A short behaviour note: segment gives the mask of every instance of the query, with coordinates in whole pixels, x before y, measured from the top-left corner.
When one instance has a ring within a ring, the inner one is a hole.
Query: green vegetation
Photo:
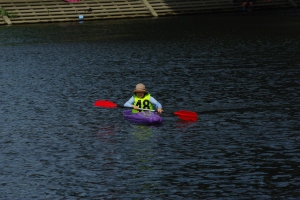
[[[2,8],[0,8],[0,17],[6,16],[10,18],[14,18],[18,16],[14,13],[9,12]]]

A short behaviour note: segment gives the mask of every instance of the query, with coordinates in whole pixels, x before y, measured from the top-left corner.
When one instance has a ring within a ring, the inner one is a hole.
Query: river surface
[[[228,14],[94,21],[4,26],[0,26],[0,96],[0,199],[300,199],[300,16],[282,13],[260,14],[254,12],[246,14]],[[108,109],[93,106],[96,99],[106,99],[122,105],[130,98],[135,85],[140,82],[144,83],[151,94],[164,105],[163,124],[158,126],[146,126],[134,124],[124,120],[122,114],[123,108]],[[171,113],[182,109],[198,112],[200,119],[196,122],[184,122]]]

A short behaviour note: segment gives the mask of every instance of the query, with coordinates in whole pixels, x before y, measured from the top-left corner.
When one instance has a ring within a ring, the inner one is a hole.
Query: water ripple
[[[299,30],[296,17],[245,15],[241,16],[237,15],[214,16],[210,15],[173,17],[169,18],[97,21],[93,22],[4,26],[0,28],[0,41],[5,50],[0,56],[1,61],[0,72],[1,97],[0,112],[1,117],[0,156],[0,198],[11,199],[147,199],[296,199],[300,196],[299,183],[299,146],[300,142],[299,105],[300,77],[299,64]],[[164,105],[163,122],[161,126],[141,126],[122,120],[122,108],[106,109],[92,106],[96,99],[107,99],[122,105],[131,95],[137,82],[144,82],[152,95]],[[182,122],[171,113],[181,109],[199,112],[199,120],[195,122]]]

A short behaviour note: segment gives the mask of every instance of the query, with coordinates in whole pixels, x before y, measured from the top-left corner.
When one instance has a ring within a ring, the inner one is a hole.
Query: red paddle
[[[195,112],[184,110],[179,110],[179,111],[172,113],[177,116],[181,119],[187,121],[197,121],[198,117],[197,113]],[[119,105],[113,102],[106,100],[96,100],[94,104],[95,107],[114,108],[120,107],[123,108],[131,108],[133,107],[128,107]],[[143,109],[139,109],[142,110],[154,111],[156,110]]]
[[[118,104],[116,104],[110,101],[106,100],[97,100],[96,102],[95,100],[94,106],[97,107],[111,108],[115,108],[118,107]]]

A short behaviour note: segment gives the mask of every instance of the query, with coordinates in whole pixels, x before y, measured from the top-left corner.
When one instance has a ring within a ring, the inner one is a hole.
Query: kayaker
[[[242,0],[242,10],[244,10],[248,9],[248,11],[252,11],[250,10],[254,7],[253,6],[255,0]]]
[[[126,107],[133,107],[133,108],[132,112],[135,113],[139,112],[138,108],[146,109],[157,110],[157,112],[161,113],[163,112],[162,107],[162,105],[146,91],[146,88],[144,84],[140,83],[138,85],[137,83],[135,90],[133,90],[134,95],[123,105]]]

